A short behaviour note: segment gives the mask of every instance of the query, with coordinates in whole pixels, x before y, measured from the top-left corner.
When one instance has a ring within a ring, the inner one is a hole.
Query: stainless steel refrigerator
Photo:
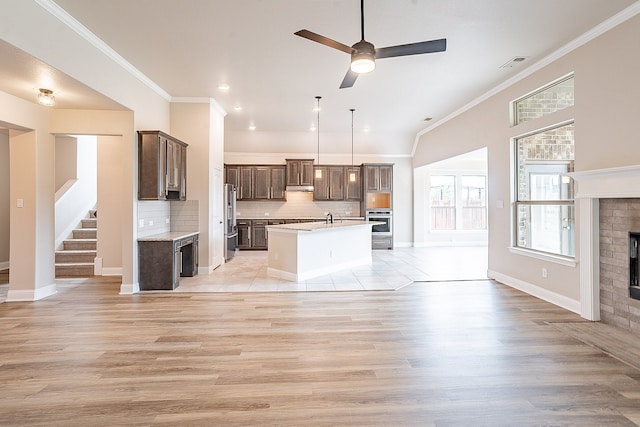
[[[225,249],[225,260],[228,261],[232,259],[235,254],[236,248],[237,231],[236,222],[236,189],[234,185],[230,184],[224,184],[224,229],[225,237],[224,235]]]

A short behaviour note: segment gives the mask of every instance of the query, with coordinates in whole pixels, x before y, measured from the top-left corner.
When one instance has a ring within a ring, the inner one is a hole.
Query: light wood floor
[[[0,426],[519,426],[631,426],[640,424],[640,371],[561,331],[548,322],[583,322],[577,315],[492,281],[415,283],[396,291],[224,293],[117,295],[119,280],[58,280],[59,294],[34,303],[0,303]]]

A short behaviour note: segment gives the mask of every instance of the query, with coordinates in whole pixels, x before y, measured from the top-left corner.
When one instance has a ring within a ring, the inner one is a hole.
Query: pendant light
[[[354,149],[354,113],[355,109],[351,108],[353,109],[350,109],[351,113],[351,169],[349,172],[349,181],[352,182],[356,182],[356,173],[354,167],[354,153],[353,155]]]
[[[316,110],[317,112],[317,161],[318,167],[320,164],[320,109],[320,102],[321,96],[316,96],[317,104]],[[320,168],[316,168],[315,171],[315,178],[317,179],[321,179],[322,177],[322,171]]]

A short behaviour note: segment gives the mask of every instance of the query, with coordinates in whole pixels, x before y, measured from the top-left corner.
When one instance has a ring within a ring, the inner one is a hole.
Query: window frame
[[[454,169],[450,170],[439,170],[430,172],[426,189],[428,196],[429,233],[484,233],[488,232],[488,218],[489,212],[488,187],[488,173],[479,171],[459,169]],[[433,221],[433,208],[431,196],[432,182],[432,177],[442,177],[440,176],[453,177],[454,193],[453,206],[451,206],[454,210],[454,228],[448,229],[437,229],[432,227]],[[462,198],[462,177],[480,177],[484,178],[484,203],[482,207],[484,211],[485,223],[485,227],[480,229],[468,228],[470,229],[460,228],[464,225],[463,216],[463,211],[465,207]]]
[[[571,119],[562,121],[515,136],[511,137],[511,173],[512,199],[511,220],[512,224],[511,229],[511,236],[510,251],[513,253],[523,254],[528,256],[569,266],[576,266],[577,258],[575,251],[573,256],[550,252],[524,247],[518,245],[518,210],[520,206],[569,206],[573,208],[575,220],[576,208],[575,197],[568,199],[546,200],[519,200],[518,189],[519,183],[519,172],[518,140],[534,135],[540,134],[572,124],[575,126],[575,119]],[[540,165],[550,165],[540,160]],[[566,159],[558,162],[571,162]],[[575,225],[574,227],[574,246],[575,244]],[[571,179],[571,186],[576,185]],[[574,194],[575,189],[570,193]]]
[[[509,112],[510,116],[509,118],[511,127],[515,127],[532,121],[530,120],[518,122],[518,116],[517,107],[518,103],[526,99],[534,96],[562,83],[563,82],[575,78],[575,74],[573,71],[556,79],[513,100],[509,104]],[[550,114],[556,113],[570,107],[568,107],[546,114],[531,120],[538,120]],[[575,80],[574,82],[574,91],[575,89]],[[573,105],[575,107],[575,100]]]

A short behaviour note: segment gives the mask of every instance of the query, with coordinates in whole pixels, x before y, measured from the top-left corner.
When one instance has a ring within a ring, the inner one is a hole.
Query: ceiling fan
[[[370,72],[375,68],[375,59],[430,53],[441,52],[446,50],[446,38],[381,48],[375,48],[373,44],[365,40],[364,35],[364,0],[361,0],[361,40],[350,47],[346,45],[305,29],[293,33],[299,36],[342,51],[351,55],[351,64],[339,88],[349,88],[353,86],[359,74]]]

